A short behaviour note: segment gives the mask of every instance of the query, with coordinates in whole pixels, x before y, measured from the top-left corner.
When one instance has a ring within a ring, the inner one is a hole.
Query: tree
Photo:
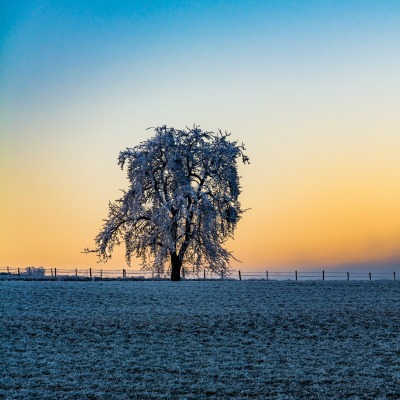
[[[202,131],[198,126],[181,130],[164,126],[155,128],[155,136],[133,148],[128,148],[119,153],[119,164],[122,170],[127,165],[127,177],[129,181],[129,189],[123,192],[123,196],[109,205],[109,213],[100,232],[95,239],[97,253],[101,261],[107,261],[111,256],[115,245],[125,242],[126,252],[126,260],[129,266],[133,255],[142,259],[142,269],[163,273],[165,266],[169,261],[172,282],[180,280],[183,262],[186,270],[198,273],[203,267],[221,275],[228,273],[230,260],[234,256],[222,246],[232,236],[243,211],[238,200],[240,189],[236,160],[240,157],[244,164],[250,161],[244,153],[244,145],[228,139],[231,134],[220,131],[216,133]]]
[[[22,272],[21,275],[28,276],[40,277],[44,277],[45,275],[45,269],[42,267],[36,267],[32,266],[30,267],[26,267],[25,272]]]

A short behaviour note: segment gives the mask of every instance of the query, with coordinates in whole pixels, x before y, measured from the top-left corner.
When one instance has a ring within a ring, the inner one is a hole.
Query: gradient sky
[[[125,174],[117,165],[118,151],[137,144],[152,134],[146,128],[165,124],[181,128],[196,123],[206,130],[224,129],[232,132],[233,138],[245,143],[252,163],[241,168],[243,191],[241,201],[247,212],[240,223],[235,238],[228,246],[243,263],[239,268],[250,270],[274,269],[337,268],[350,265],[389,268],[400,266],[400,7],[399,1],[135,1],[27,1],[1,0],[0,10],[0,266],[99,267],[95,256],[80,254],[85,247],[93,247],[93,240],[107,214],[108,201],[120,196],[119,190],[127,185]],[[118,251],[105,268],[120,268],[125,265],[122,251]]]

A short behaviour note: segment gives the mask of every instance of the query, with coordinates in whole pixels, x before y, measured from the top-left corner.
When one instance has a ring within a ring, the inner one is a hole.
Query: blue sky
[[[75,87],[97,79],[104,80],[111,79],[110,73],[119,71],[154,80],[185,78],[192,83],[198,73],[212,81],[226,75],[243,83],[255,77],[265,81],[266,74],[277,79],[298,79],[299,74],[303,79],[310,75],[325,78],[342,78],[338,73],[342,70],[351,75],[351,68],[368,72],[368,63],[374,64],[382,56],[389,62],[391,57],[398,59],[394,37],[399,32],[399,2],[337,1],[333,2],[295,1],[219,1],[185,2],[161,1],[125,2],[29,1],[11,2],[7,0],[4,4],[1,41],[2,81],[16,97],[23,88],[25,101],[38,93],[54,90],[70,91]]]

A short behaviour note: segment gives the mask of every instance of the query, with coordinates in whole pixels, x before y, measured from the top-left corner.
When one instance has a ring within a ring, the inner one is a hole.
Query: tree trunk
[[[181,270],[182,262],[179,257],[176,253],[172,253],[171,256],[171,281],[180,281],[181,279],[180,274]]]

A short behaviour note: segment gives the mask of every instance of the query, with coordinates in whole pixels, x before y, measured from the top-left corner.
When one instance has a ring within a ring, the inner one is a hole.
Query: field
[[[153,282],[68,282],[2,281],[0,285],[1,339],[0,398],[9,399],[249,399],[400,399],[400,283],[385,281],[365,282],[213,281]]]

